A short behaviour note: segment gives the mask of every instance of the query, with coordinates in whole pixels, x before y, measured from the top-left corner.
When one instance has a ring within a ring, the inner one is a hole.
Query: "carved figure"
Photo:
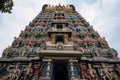
[[[106,78],[110,80],[112,80],[108,71],[108,67],[103,64],[102,65],[103,69],[102,67],[101,71],[102,69],[103,79],[106,80]]]
[[[17,64],[15,68],[15,66],[11,67],[13,66],[8,66],[7,70],[8,72],[8,76],[9,80],[18,80],[20,73],[19,64]]]
[[[92,68],[91,64],[88,64],[88,70],[87,68],[88,78],[90,80],[97,80],[95,73],[96,73],[94,69]]]
[[[82,79],[86,79],[87,77],[87,69],[85,65],[80,64],[80,67]]]
[[[27,52],[25,48],[22,50],[22,52],[21,56],[24,57],[25,57],[25,56]]]

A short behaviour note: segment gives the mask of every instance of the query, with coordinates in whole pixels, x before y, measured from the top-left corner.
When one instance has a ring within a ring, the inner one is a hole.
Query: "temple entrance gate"
[[[68,61],[64,60],[54,60],[53,63],[53,69],[52,76],[52,80],[69,80],[70,76],[69,78],[70,73],[69,72],[69,68]]]

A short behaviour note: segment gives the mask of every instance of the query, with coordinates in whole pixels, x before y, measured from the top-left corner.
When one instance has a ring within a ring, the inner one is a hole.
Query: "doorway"
[[[53,79],[51,80],[69,80],[69,77],[68,72],[69,74],[68,69],[68,65],[67,61],[61,60],[57,60],[56,62],[56,59],[53,63]]]
[[[56,35],[55,40],[56,38],[56,43],[59,42],[65,43],[64,42],[64,35]]]
[[[57,29],[62,29],[63,27],[63,25],[61,24],[57,24]]]

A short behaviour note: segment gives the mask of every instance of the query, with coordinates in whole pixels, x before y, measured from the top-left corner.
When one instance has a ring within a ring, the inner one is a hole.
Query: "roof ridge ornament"
[[[75,9],[74,5],[69,4],[71,5],[61,5],[60,3],[57,5],[53,5],[45,4],[42,8],[42,12],[50,12],[59,11],[70,12],[74,12],[75,10]]]

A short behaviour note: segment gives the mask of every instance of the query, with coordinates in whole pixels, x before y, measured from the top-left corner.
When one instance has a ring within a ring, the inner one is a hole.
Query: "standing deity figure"
[[[15,79],[13,80],[18,80],[20,73],[19,65],[21,64],[17,63],[15,68],[13,72],[13,73],[15,77]]]
[[[112,80],[108,71],[108,67],[103,64],[102,65],[103,69],[102,67],[101,71],[103,75],[103,79],[106,80],[107,77],[109,80]]]
[[[27,80],[31,80],[30,79],[32,75],[33,70],[32,67],[32,63],[29,63],[28,67],[26,69],[26,75],[28,75],[27,79],[28,78]]]
[[[35,64],[33,68],[34,74],[33,72],[34,77],[38,78],[40,74],[41,70],[40,64]]]
[[[115,76],[114,75],[114,80],[119,80],[120,78],[120,68],[119,64],[115,64],[114,72]]]
[[[112,56],[112,57],[116,57],[114,50],[111,48],[110,47],[110,52]]]
[[[101,47],[108,47],[108,44],[106,40],[104,39],[106,38],[103,38],[99,37],[98,40],[100,43]]]
[[[97,48],[93,49],[96,51],[94,51],[96,56],[99,57],[99,55],[100,57],[99,52]]]
[[[86,79],[87,77],[87,69],[85,65],[80,64],[81,75],[82,79]]]
[[[33,72],[32,69],[32,63],[31,64],[30,62],[28,66],[24,68],[24,72],[22,78],[23,76],[22,80],[31,80],[32,72]]]
[[[7,67],[8,74],[7,78],[8,76],[9,80],[13,80],[15,78],[13,76],[14,68],[10,66]]]
[[[87,42],[84,41],[83,46],[84,44],[84,48],[85,48],[89,47],[87,46]]]
[[[96,73],[94,69],[92,68],[91,64],[88,64],[88,70],[87,68],[88,78],[90,80],[97,80],[96,76],[97,78],[96,74],[95,76]]]
[[[26,74],[30,74],[32,71],[32,63],[28,63],[30,64],[26,67]]]
[[[22,52],[21,56],[24,57],[25,57],[26,53],[27,52],[25,48],[22,50]]]
[[[120,68],[119,64],[116,64],[117,68],[117,70],[119,73],[120,75]]]

